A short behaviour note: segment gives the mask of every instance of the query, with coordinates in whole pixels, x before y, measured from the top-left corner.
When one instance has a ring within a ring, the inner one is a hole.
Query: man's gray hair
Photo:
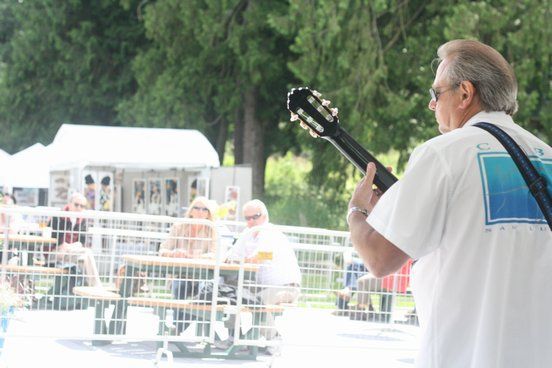
[[[266,206],[261,200],[257,199],[254,199],[247,202],[243,205],[243,211],[247,208],[255,208],[259,210],[261,214],[266,215],[267,223],[269,220],[269,216],[268,211]]]
[[[457,86],[463,81],[469,81],[473,83],[480,97],[482,108],[486,111],[503,111],[510,115],[514,115],[518,108],[517,97],[517,81],[513,69],[500,53],[491,47],[480,42],[472,40],[454,40],[441,45],[437,51],[438,61],[442,62],[445,58],[449,58],[450,62],[445,71],[445,76],[451,86]]]

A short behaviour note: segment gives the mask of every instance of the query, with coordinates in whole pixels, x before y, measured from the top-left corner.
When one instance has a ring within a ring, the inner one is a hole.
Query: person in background
[[[188,258],[209,258],[214,259],[217,253],[218,235],[215,225],[206,223],[175,222],[171,227],[168,239],[161,243],[159,251],[159,255],[165,257]],[[216,210],[216,205],[214,201],[209,200],[205,197],[198,196],[193,200],[185,215],[185,218],[210,221],[214,221],[214,214]],[[199,292],[200,283],[192,280],[172,280],[172,293],[175,299],[186,299],[191,298]],[[187,324],[184,320],[184,313],[178,310],[176,324],[179,333],[186,328]]]
[[[171,227],[168,239],[163,242],[160,246],[159,255],[167,257],[200,258],[215,258],[218,236],[216,228],[212,225],[201,223],[176,222]],[[193,200],[184,217],[191,219],[196,219],[214,221],[214,213],[216,210],[215,202],[200,196]]]
[[[552,303],[552,236],[543,213],[506,149],[489,133],[475,126],[479,122],[486,122],[501,128],[524,150],[538,169],[550,192],[552,180],[552,147],[515,123],[512,117],[517,111],[517,81],[512,67],[499,52],[489,46],[474,40],[453,40],[440,46],[437,52],[439,64],[430,91],[429,109],[434,111],[440,135],[425,142],[413,151],[403,176],[380,197],[372,188],[376,171],[374,163],[367,164],[366,176],[358,183],[349,203],[348,221],[352,243],[370,271],[379,277],[395,272],[410,258],[417,260],[411,272],[411,283],[421,330],[421,347],[416,362],[416,367],[467,367],[476,368],[499,367],[522,367],[543,368],[552,366],[550,307]]]
[[[358,289],[358,280],[369,272],[365,267],[363,262],[356,258],[352,258],[352,254],[344,257],[344,261],[346,265],[346,269],[343,280],[343,288],[336,292],[337,296],[336,304],[337,310],[333,313],[334,315],[345,316],[349,315],[349,302]]]
[[[227,255],[227,262],[234,262],[259,263],[260,266],[256,274],[256,280],[251,289],[260,299],[263,304],[268,305],[290,304],[296,303],[300,295],[301,281],[301,273],[295,253],[287,237],[276,227],[269,222],[269,214],[265,204],[256,198],[244,204],[242,212],[247,226]],[[278,333],[274,327],[275,323],[274,316],[270,311],[266,316],[266,327],[261,329],[260,333],[268,340],[278,339]],[[280,350],[275,346],[266,349],[269,354],[276,354]]]
[[[87,209],[92,210],[96,209],[95,208],[96,189],[96,185],[95,182],[93,178],[90,174],[89,174],[85,176],[85,187],[84,194],[87,200],[88,206],[87,204]]]
[[[24,220],[20,213],[14,213],[10,214],[8,220],[8,214],[4,213],[0,213],[0,233],[4,233],[7,232],[13,234],[17,233],[24,224]],[[16,200],[14,196],[8,193],[4,193],[0,200],[0,207],[12,207],[16,206]]]
[[[409,284],[409,278],[412,261],[408,260],[397,272],[381,278],[377,278],[373,274],[368,273],[360,277],[357,282],[358,289],[356,313],[349,316],[353,319],[367,320],[379,322],[390,322],[393,312],[393,299],[396,294],[406,294]],[[379,309],[377,312],[372,303],[372,295],[379,295]]]
[[[337,292],[337,304],[338,310],[333,313],[335,315],[344,316],[349,315],[352,319],[369,320],[381,322],[389,322],[392,313],[393,301],[393,297],[395,293],[406,294],[409,283],[409,277],[412,261],[407,261],[398,272],[381,278],[377,278],[366,268],[361,260],[355,258],[348,261],[347,270],[345,274],[345,287]],[[380,298],[379,310],[377,313],[372,303],[371,294],[377,294]],[[349,303],[354,293],[357,293],[356,299],[357,301],[356,308],[349,314]]]
[[[110,183],[111,179],[110,176],[104,176],[101,181],[101,186],[99,196],[99,211],[112,211],[112,195]]]
[[[82,261],[85,275],[89,286],[100,287],[102,286],[95,260],[92,251],[86,244],[87,222],[80,214],[87,206],[88,203],[86,197],[82,193],[74,192],[70,197],[70,201],[63,209],[67,215],[60,217],[53,217],[50,221],[48,225],[52,230],[52,237],[58,239],[55,246],[45,245],[46,264],[64,264],[71,263],[78,264],[78,261]]]
[[[234,246],[228,253],[227,260],[233,262],[243,260],[247,263],[261,263],[256,276],[256,281],[259,295],[265,304],[295,303],[300,295],[301,275],[296,256],[293,249],[286,236],[269,222],[269,215],[265,204],[256,198],[244,204],[243,209],[243,214],[247,227]]]
[[[165,214],[169,216],[178,216],[179,212],[179,202],[178,204],[179,199],[178,192],[178,181],[171,179],[167,179],[165,182],[166,198],[165,196],[166,210],[165,208],[166,213]]]

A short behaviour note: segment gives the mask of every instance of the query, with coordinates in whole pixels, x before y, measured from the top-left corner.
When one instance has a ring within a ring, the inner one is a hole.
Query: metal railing
[[[1,207],[0,239],[2,252],[1,279],[10,285],[19,298],[18,317],[26,321],[24,327],[8,330],[8,336],[37,336],[89,340],[99,344],[114,340],[175,341],[186,355],[212,354],[215,348],[221,348],[229,357],[245,346],[252,352],[256,347],[277,344],[277,321],[289,310],[325,312],[354,319],[383,323],[415,323],[414,302],[408,290],[408,268],[386,280],[371,278],[366,269],[351,267],[356,263],[348,232],[288,226],[273,226],[247,230],[244,223],[223,221],[214,222],[149,215],[84,211],[79,213],[37,208]],[[194,258],[158,257],[160,245],[169,240],[200,251]],[[233,263],[224,262],[232,250],[241,247],[257,247],[251,260],[242,258]],[[293,261],[301,275],[297,282],[277,283],[294,272]],[[216,251],[210,254],[208,244],[211,240],[216,239]],[[172,235],[171,228],[177,226],[184,230],[176,236]],[[190,345],[200,343],[200,352],[193,351]],[[267,239],[276,239],[270,247],[263,247]],[[270,272],[274,267],[284,267],[282,272]]]

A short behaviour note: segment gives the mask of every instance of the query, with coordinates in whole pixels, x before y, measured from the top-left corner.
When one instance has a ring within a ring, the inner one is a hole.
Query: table
[[[233,264],[218,262],[213,259],[199,259],[179,258],[144,255],[122,255],[126,265],[124,277],[119,290],[120,298],[114,298],[110,301],[115,307],[108,327],[97,323],[95,333],[117,335],[126,333],[126,325],[128,305],[140,305],[153,307],[158,311],[163,312],[168,309],[180,307],[186,309],[186,303],[205,315],[213,311],[219,315],[223,309],[212,305],[212,301],[205,301],[209,306],[190,303],[190,301],[147,298],[135,298],[136,283],[141,272],[149,274],[153,272],[163,275],[171,274],[176,278],[189,278],[200,281],[214,281],[218,276],[235,275],[243,279],[244,275],[248,277],[253,277],[260,267],[258,264]],[[181,344],[177,344],[185,356],[193,356],[194,353],[190,352]],[[100,307],[103,311],[106,301],[98,301]],[[103,319],[100,310],[96,315]],[[102,344],[98,340],[95,344]],[[212,356],[209,349],[208,355]]]
[[[47,237],[35,235],[15,234],[9,234],[8,236],[8,240],[11,241],[17,242],[36,243],[46,243],[53,244],[57,242],[56,238]],[[0,238],[2,239],[5,237],[3,236]]]
[[[230,274],[238,272],[243,268],[244,272],[253,273],[259,269],[259,264],[244,264],[243,267],[239,264],[218,262],[213,259],[198,259],[184,258],[166,257],[146,255],[123,255],[123,258],[128,266],[140,268],[146,271],[168,269],[170,268],[174,270],[193,269],[202,269],[212,271],[214,272],[218,265],[221,274]]]
[[[46,244],[56,244],[58,239],[47,237],[34,235],[12,234],[7,235],[3,233],[0,237],[0,242],[3,243],[7,237],[8,244],[3,246],[3,254],[9,254],[7,253],[11,246],[21,252],[19,264],[31,266],[35,264],[35,257],[28,257],[29,252],[35,254],[42,251],[42,247]]]
[[[8,272],[10,281],[15,287],[18,293],[22,294],[31,301],[35,291],[35,284],[32,278],[38,275],[47,275],[55,277],[64,273],[62,269],[58,268],[44,267],[43,248],[45,244],[56,244],[57,240],[54,238],[32,235],[12,234],[0,234],[0,248],[1,252],[0,265],[0,277],[4,279],[8,278]],[[12,252],[18,256],[18,263],[12,262],[8,263],[9,256],[11,249],[15,249],[18,253]]]

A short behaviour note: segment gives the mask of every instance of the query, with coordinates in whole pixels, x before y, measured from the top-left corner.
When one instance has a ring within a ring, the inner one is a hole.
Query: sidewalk
[[[229,367],[263,368],[324,367],[340,367],[346,362],[355,362],[381,368],[412,368],[417,346],[419,329],[411,326],[395,326],[358,321],[352,321],[347,318],[332,316],[329,311],[297,310],[290,310],[285,319],[278,320],[277,325],[282,335],[281,355],[273,356],[260,353],[256,361],[236,360],[175,358],[172,367],[224,368]],[[155,342],[120,342],[100,347],[93,347],[89,341],[42,338],[8,337],[0,361],[0,368],[54,367],[67,368],[154,367],[156,347]],[[51,328],[54,318],[56,323],[75,324],[80,319],[77,312],[53,313],[49,315],[49,321],[43,321],[45,327]],[[36,327],[37,321],[24,315],[19,321],[14,321],[14,328]],[[165,357],[158,367],[169,367]],[[60,330],[50,332],[55,335]]]

